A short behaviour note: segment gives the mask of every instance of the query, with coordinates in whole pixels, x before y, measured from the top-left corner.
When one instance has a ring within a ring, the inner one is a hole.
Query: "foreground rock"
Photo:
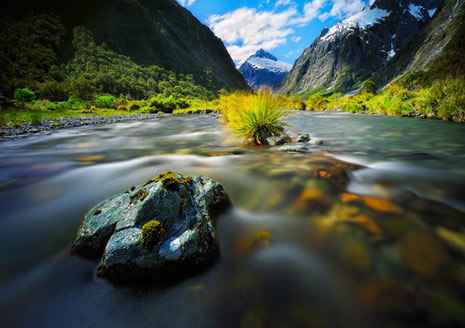
[[[219,252],[215,236],[215,220],[220,213],[231,207],[231,202],[221,185],[209,178],[200,176],[185,177],[181,174],[170,171],[133,188],[99,204],[88,213],[78,230],[72,248],[74,254],[95,258],[102,257],[97,274],[113,281],[131,281],[140,277],[152,279],[157,279],[170,275],[200,270],[217,259]]]

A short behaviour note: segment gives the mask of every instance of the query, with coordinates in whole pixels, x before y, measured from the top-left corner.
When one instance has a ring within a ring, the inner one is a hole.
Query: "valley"
[[[0,326],[5,327],[289,327],[426,328],[465,327],[465,119],[465,0],[255,1],[249,3],[160,0],[38,1],[26,8],[20,3],[1,4],[0,36]],[[303,33],[326,23],[315,38]]]

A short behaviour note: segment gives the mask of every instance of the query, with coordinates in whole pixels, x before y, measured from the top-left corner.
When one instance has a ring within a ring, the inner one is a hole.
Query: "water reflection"
[[[442,122],[340,114],[296,113],[290,121],[295,131],[307,132],[325,141],[322,145],[312,147],[313,154],[284,153],[268,149],[252,149],[240,146],[213,116],[174,117],[145,122],[82,128],[0,143],[0,202],[2,206],[0,237],[0,308],[0,320],[13,327],[50,326],[84,327],[132,325],[166,327],[204,326],[249,327],[347,327],[398,326],[421,327],[464,324],[465,248],[464,214],[465,166],[465,128],[461,125]],[[94,276],[97,263],[69,256],[68,247],[85,212],[102,200],[169,169],[209,176],[223,184],[233,200],[236,210],[221,218],[218,229],[222,259],[208,272],[170,287],[117,288]]]

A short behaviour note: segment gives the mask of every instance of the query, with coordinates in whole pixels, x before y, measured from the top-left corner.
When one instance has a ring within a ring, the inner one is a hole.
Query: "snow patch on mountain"
[[[344,32],[353,30],[357,28],[365,29],[383,19],[388,16],[389,16],[390,12],[382,9],[376,8],[370,9],[364,8],[364,10],[345,20],[340,22],[329,29],[327,33],[321,37],[321,41],[333,41],[339,34],[343,34]]]
[[[292,65],[287,63],[267,58],[262,58],[254,56],[248,58],[247,62],[255,69],[260,70],[269,70],[269,71],[278,73],[283,72],[288,72],[292,69]]]

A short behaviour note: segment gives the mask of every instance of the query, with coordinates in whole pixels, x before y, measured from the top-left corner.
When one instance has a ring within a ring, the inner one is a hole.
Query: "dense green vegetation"
[[[425,87],[426,83],[423,77],[424,73],[420,72],[406,77],[400,81],[389,86],[384,90],[376,94],[376,88],[373,82],[369,81],[365,82],[363,87],[359,93],[353,96],[343,96],[340,94],[334,94],[330,96],[325,96],[320,93],[316,93],[309,97],[307,101],[307,109],[314,111],[333,110],[340,109],[345,112],[350,112],[355,113],[360,112],[376,114],[383,114],[393,116],[417,116],[447,120],[458,122],[465,122],[465,80],[461,79],[441,80],[429,86]]]
[[[77,27],[73,30],[71,55],[69,60],[59,60],[65,36],[65,29],[56,16],[41,14],[27,16],[21,20],[14,22],[2,22],[0,37],[0,64],[2,68],[0,75],[0,90],[6,97],[12,97],[15,90],[19,88],[28,88],[34,91],[39,99],[45,99],[53,101],[66,101],[71,97],[90,101],[94,96],[106,94],[116,96],[124,95],[129,99],[151,98],[160,94],[164,97],[212,99],[217,95],[212,80],[212,72],[205,75],[211,79],[203,82],[203,86],[198,83],[192,74],[179,74],[155,65],[147,66],[138,65],[129,57],[114,52],[104,43],[98,44],[90,30],[84,27]]]

